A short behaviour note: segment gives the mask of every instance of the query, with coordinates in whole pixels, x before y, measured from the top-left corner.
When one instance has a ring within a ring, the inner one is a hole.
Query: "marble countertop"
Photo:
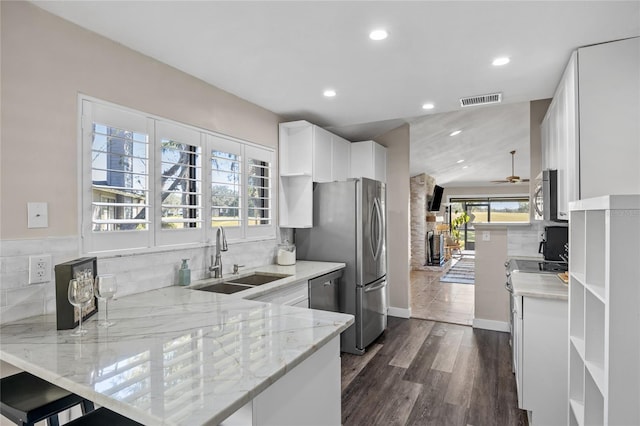
[[[90,333],[80,338],[70,336],[70,330],[56,331],[55,315],[38,316],[3,325],[0,329],[0,359],[145,424],[182,425],[218,424],[351,325],[354,321],[351,315],[271,304],[181,287],[167,287],[116,299],[109,304],[109,317],[117,323],[108,329],[97,327],[96,315],[85,322]],[[289,284],[306,278],[308,273],[313,274],[311,264],[301,262],[291,267],[272,267],[274,272],[287,268],[294,273]],[[323,274],[340,268],[333,264],[325,266]],[[270,268],[255,268],[268,272]]]
[[[517,296],[524,296],[564,300],[568,300],[568,285],[562,282],[556,274],[534,273],[527,273],[514,271],[511,275],[511,280],[513,288],[513,294]]]
[[[306,280],[344,268],[347,264],[332,262],[321,262],[297,260],[296,264],[288,266],[275,265],[269,265],[248,269],[241,268],[239,274],[226,274],[221,278],[214,278],[196,281],[186,288],[195,289],[217,283],[231,280],[258,272],[273,274],[289,275],[291,276],[228,295],[233,298],[254,299],[273,291],[291,286],[301,281]]]

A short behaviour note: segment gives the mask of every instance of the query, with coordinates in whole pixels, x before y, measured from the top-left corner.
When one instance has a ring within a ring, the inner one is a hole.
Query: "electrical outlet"
[[[43,283],[51,281],[51,277],[52,259],[51,255],[40,255],[36,256],[29,256],[29,284]]]

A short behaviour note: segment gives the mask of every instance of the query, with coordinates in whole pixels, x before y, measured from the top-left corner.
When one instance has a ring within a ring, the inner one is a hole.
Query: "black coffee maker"
[[[543,255],[545,260],[552,261],[562,261],[566,260],[561,257],[565,255],[565,246],[568,242],[568,227],[564,226],[549,226],[545,228],[545,238],[540,242],[539,249],[539,253]]]

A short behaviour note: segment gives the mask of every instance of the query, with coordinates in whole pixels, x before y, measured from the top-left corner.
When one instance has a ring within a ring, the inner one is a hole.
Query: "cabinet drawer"
[[[276,290],[267,294],[254,299],[258,301],[284,305],[294,305],[302,302],[306,300],[307,306],[308,308],[308,285],[307,281],[302,281],[282,289]]]

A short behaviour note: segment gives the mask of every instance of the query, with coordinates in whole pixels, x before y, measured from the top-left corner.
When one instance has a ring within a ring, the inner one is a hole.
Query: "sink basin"
[[[231,280],[226,280],[227,283],[234,283],[255,286],[261,285],[291,276],[284,274],[277,274],[261,273],[257,272],[249,275]]]
[[[194,289],[196,290],[213,292],[216,293],[231,294],[252,288],[252,286],[248,285],[236,284],[222,283],[218,283],[207,286]]]

